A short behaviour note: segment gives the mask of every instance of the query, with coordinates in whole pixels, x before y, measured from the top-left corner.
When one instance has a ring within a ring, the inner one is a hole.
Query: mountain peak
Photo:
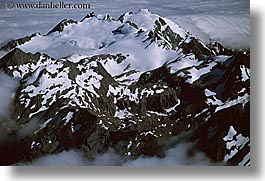
[[[96,16],[94,12],[91,12],[87,14],[80,22],[82,22],[86,19],[88,19],[92,17],[95,17]]]
[[[9,66],[16,66],[25,64],[25,63],[34,61],[39,59],[40,55],[40,53],[37,53],[33,54],[29,52],[30,53],[25,53],[25,52],[18,48],[14,48],[13,50],[8,53],[3,57],[0,60],[0,66],[1,68],[5,68]]]
[[[100,20],[108,21],[112,21],[116,20],[107,13],[103,13],[105,14],[101,14],[97,15],[97,18]]]
[[[147,14],[152,14],[152,12],[148,9],[140,9],[138,13]]]
[[[77,24],[77,21],[70,19],[63,19],[60,23],[56,25],[53,29],[48,32],[47,35],[48,35],[54,32],[59,32],[59,33],[63,31],[65,27],[71,24]]]
[[[20,131],[37,124],[28,134],[11,143],[5,144],[0,144],[0,155],[6,154],[6,149],[17,147],[23,149],[18,153],[10,153],[12,158],[4,162],[0,159],[0,164],[6,163],[11,164],[18,161],[41,157],[46,154],[57,153],[67,149],[79,149],[91,158],[112,147],[127,160],[153,156],[162,158],[171,139],[182,138],[183,133],[189,135],[186,141],[196,141],[195,148],[204,152],[216,165],[220,162],[229,165],[240,165],[248,163],[250,137],[249,128],[250,100],[250,61],[249,52],[233,51],[228,51],[220,44],[207,45],[194,36],[186,32],[175,23],[170,20],[144,9],[135,14],[130,12],[123,14],[117,21],[107,14],[96,15],[92,13],[88,14],[80,22],[64,19],[44,36],[40,35],[34,36],[20,43],[15,43],[0,60],[0,69],[9,75],[20,80],[19,85],[14,97],[12,117],[17,125],[13,128],[6,131],[6,138],[10,135],[20,136]],[[173,144],[183,143],[178,141]]]

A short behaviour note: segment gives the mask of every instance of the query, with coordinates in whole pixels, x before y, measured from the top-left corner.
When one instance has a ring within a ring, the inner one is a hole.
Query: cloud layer
[[[203,166],[218,165],[212,162],[204,153],[196,149],[196,144],[185,140],[182,136],[169,141],[172,146],[172,144],[175,146],[166,148],[169,145],[165,145],[164,157],[140,157],[134,160],[133,160],[126,156],[122,155],[111,148],[104,153],[98,155],[92,160],[88,159],[82,151],[73,149],[68,151],[64,151],[57,154],[47,155],[36,159],[31,162],[23,163],[18,163],[15,165],[40,166],[126,166],[139,167],[162,166]]]
[[[19,84],[19,81],[9,76],[0,70],[0,96],[1,94],[0,101],[0,143],[6,138],[6,134],[11,130],[16,128],[16,121],[12,120],[10,114],[12,107],[12,105],[14,98],[16,90]]]

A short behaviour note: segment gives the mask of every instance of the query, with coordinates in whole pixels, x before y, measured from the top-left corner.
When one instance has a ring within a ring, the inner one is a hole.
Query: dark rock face
[[[150,42],[150,44],[154,42],[161,41],[160,44],[163,48],[168,49],[176,50],[177,49],[179,44],[183,38],[180,37],[180,35],[172,31],[172,30],[162,18],[159,18],[159,19],[155,21],[154,31],[152,31],[148,34],[148,38],[145,40],[149,40]]]
[[[130,69],[131,64],[127,64],[119,74],[113,75],[108,68],[109,63],[118,66],[123,65],[130,57],[125,54],[101,54],[90,56],[73,61],[67,58],[61,59],[53,59],[47,55],[38,53],[34,54],[25,52],[18,48],[6,54],[0,61],[0,69],[4,71],[9,75],[19,77],[21,81],[15,96],[13,119],[17,121],[18,129],[10,130],[6,136],[12,139],[0,143],[0,155],[4,155],[0,160],[0,165],[8,165],[20,161],[29,161],[40,156],[60,152],[64,150],[75,148],[83,150],[89,158],[94,158],[98,153],[102,153],[110,147],[115,147],[123,155],[132,159],[142,156],[163,156],[163,146],[171,138],[186,132],[191,132],[190,140],[197,143],[196,147],[204,152],[215,162],[224,162],[228,165],[248,164],[242,161],[250,151],[249,143],[250,137],[250,104],[249,100],[250,90],[250,59],[249,52],[226,50],[219,44],[212,46],[207,47],[199,40],[194,37],[183,38],[171,29],[164,19],[160,17],[154,23],[154,29],[147,34],[143,29],[141,33],[146,33],[144,43],[148,41],[148,45],[157,44],[160,48],[170,51],[182,51],[182,55],[155,69],[139,73],[137,69]],[[132,16],[134,13],[127,13],[120,17],[119,21],[125,24],[111,31],[115,34],[125,34],[123,30],[124,26],[130,26],[137,30],[141,27],[134,22],[126,21],[126,16]],[[17,139],[19,130],[34,120],[37,119],[40,126],[25,137]],[[52,32],[63,32],[65,26],[77,22],[64,20],[55,27],[47,36]],[[194,65],[181,66],[183,61],[196,61]],[[115,21],[107,16],[104,21]],[[86,18],[94,17],[94,14],[89,14]],[[131,77],[139,74],[137,80]]]
[[[86,19],[93,17],[95,17],[95,13],[93,12],[89,13],[81,20],[81,22],[85,20]]]
[[[243,88],[247,88],[247,92],[250,93],[250,89],[248,88],[250,83],[249,78],[250,80],[250,76],[246,70],[250,68],[249,62],[250,58],[250,57],[249,53],[243,52],[235,52],[233,56],[224,62],[214,67],[211,73],[204,74],[201,78],[202,83],[209,89],[215,92],[217,92],[217,97],[223,101],[225,101],[230,98],[234,99],[238,96],[238,92]],[[248,80],[246,81],[241,81],[243,78],[242,70],[246,75]],[[229,68],[230,72],[226,72],[222,71]]]
[[[204,47],[202,43],[199,42],[201,41],[197,40],[199,39],[193,38],[187,43],[183,43],[181,46],[183,49],[183,51],[185,54],[192,53],[199,59],[205,58],[203,57],[205,56],[209,56],[214,54],[205,46]]]
[[[69,19],[70,20],[66,19],[63,20],[50,31],[46,34],[48,35],[54,32],[62,32],[66,26],[67,26],[71,24],[77,24],[77,21]]]
[[[26,53],[21,50],[17,48],[15,48],[15,49],[7,54],[1,59],[0,66],[2,68],[6,68],[10,66],[14,66],[22,64],[32,63],[36,63],[39,59],[41,54],[39,53],[34,54],[28,53]]]
[[[0,51],[9,51],[20,45],[21,45],[29,41],[39,33],[35,33],[30,36],[28,36],[14,40],[11,41],[6,44],[2,47],[1,46]]]

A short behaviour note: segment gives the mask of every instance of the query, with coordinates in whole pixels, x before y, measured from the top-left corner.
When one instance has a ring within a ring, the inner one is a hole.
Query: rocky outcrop
[[[39,35],[39,33],[36,33],[32,34],[32,35],[17,39],[11,41],[6,44],[0,48],[0,51],[9,51],[13,49],[18,46],[30,41],[32,38],[38,35]]]
[[[54,32],[62,32],[66,26],[67,27],[69,25],[73,24],[77,24],[77,21],[71,19],[67,20],[69,19],[65,19],[63,20],[50,31],[46,34],[48,35]]]

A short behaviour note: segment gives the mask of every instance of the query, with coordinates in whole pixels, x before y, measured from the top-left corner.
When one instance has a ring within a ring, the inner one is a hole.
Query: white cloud
[[[19,84],[19,81],[9,76],[0,70],[0,142],[5,140],[6,138],[6,134],[11,131],[11,130],[16,129],[17,125],[16,121],[10,118],[11,117],[10,114],[12,108],[12,104],[14,99],[15,92]]]
[[[126,162],[122,165],[129,166],[208,166],[213,164],[209,158],[202,152],[195,149],[194,147],[194,143],[188,142],[178,143],[175,147],[166,150],[165,154],[166,156],[162,158],[154,157],[145,157],[147,158],[142,157],[135,160],[131,160],[127,162]]]
[[[120,157],[111,147],[106,153],[96,156],[94,160],[89,160],[82,151],[73,149],[68,151],[64,151],[60,153],[43,156],[36,159],[31,162],[23,163],[18,163],[14,165],[36,166],[100,166],[117,165],[121,165],[120,161],[121,161]]]
[[[47,155],[36,159],[31,162],[25,163],[19,163],[15,165],[43,166],[104,166],[129,166],[133,167],[166,166],[204,166],[217,165],[217,163],[213,163],[204,153],[196,149],[195,144],[191,142],[185,141],[185,138],[177,137],[177,139],[172,139],[168,142],[174,143],[175,146],[165,149],[165,156],[161,158],[157,157],[140,157],[134,160],[132,160],[125,156],[118,153],[112,148],[111,148],[104,153],[98,155],[92,160],[88,159],[82,151],[78,150],[74,150],[64,151],[57,154]]]
[[[12,103],[12,102],[14,99],[15,93],[17,88],[19,84],[19,81],[11,77],[4,73],[5,72],[0,71],[0,96],[1,94],[0,103],[0,116],[7,116],[9,115]]]

